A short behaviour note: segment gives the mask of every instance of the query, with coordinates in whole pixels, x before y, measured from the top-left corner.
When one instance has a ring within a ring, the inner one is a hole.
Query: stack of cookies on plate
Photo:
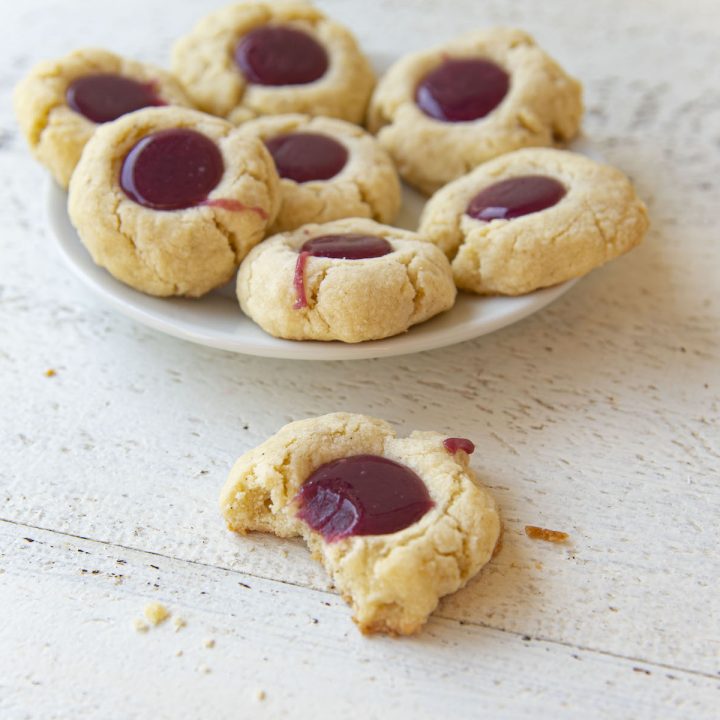
[[[646,209],[621,171],[560,148],[578,135],[582,114],[581,86],[521,30],[502,28],[473,31],[444,45],[401,58],[378,80],[352,33],[306,2],[249,0],[207,15],[172,51],[172,73],[93,48],[36,66],[15,90],[17,117],[34,155],[68,191],[69,216],[95,262],[124,283],[150,295],[199,297],[237,277],[237,296],[242,310],[268,333],[287,339],[359,342],[392,336],[453,307],[458,289],[481,295],[521,295],[580,276],[640,243],[648,225]],[[429,198],[415,233],[393,227],[401,202],[401,178]]]

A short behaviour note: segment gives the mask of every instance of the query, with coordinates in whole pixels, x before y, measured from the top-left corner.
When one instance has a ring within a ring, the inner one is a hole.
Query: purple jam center
[[[265,143],[273,158],[279,175],[299,183],[330,179],[341,171],[347,162],[348,152],[342,144],[325,135],[312,133],[292,133],[274,137]]]
[[[221,154],[215,143],[203,134],[187,129],[170,129],[153,133],[142,138],[125,157],[120,174],[120,185],[128,197],[143,206],[158,210],[177,210],[204,203],[209,193],[217,186],[224,172],[224,166]]]
[[[504,98],[509,88],[509,76],[502,68],[490,61],[481,59],[447,59],[441,65],[424,76],[416,88],[415,97],[416,103],[425,114],[438,120],[449,122],[465,122],[484,117],[494,109]]]
[[[236,47],[234,55],[235,61],[249,82],[269,86],[296,85],[314,82],[324,75],[328,67],[328,57],[323,47],[312,37],[306,33],[292,28],[280,26],[264,26],[250,32],[241,38]]]
[[[470,440],[466,438],[451,437],[444,440],[443,444],[445,448],[449,453],[454,454],[461,450],[469,455],[473,453],[475,449],[474,443]]]
[[[417,474],[404,465],[376,455],[356,455],[331,462],[320,467],[305,481],[295,498],[299,506],[298,516],[329,542],[353,535],[379,535],[397,532],[415,523],[434,506],[424,483]]]
[[[310,256],[352,260],[375,258],[391,253],[393,249],[390,243],[385,239],[378,236],[352,233],[321,236],[313,238],[305,242],[300,249],[301,253],[308,253]]]
[[[158,97],[153,83],[143,83],[119,75],[106,73],[82,76],[73,81],[68,87],[66,93],[66,102],[70,108],[96,123],[105,123],[116,119],[125,114],[145,107],[166,105],[164,101]]]
[[[566,193],[564,186],[553,178],[541,175],[530,175],[511,178],[494,184],[484,189],[471,200],[465,213],[476,219],[486,221],[497,219],[510,219],[544,210],[554,205],[562,199]]]

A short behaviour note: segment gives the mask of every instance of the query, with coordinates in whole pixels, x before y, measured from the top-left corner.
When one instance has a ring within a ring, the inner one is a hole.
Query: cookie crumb
[[[183,656],[183,650],[181,649],[175,653],[176,657],[180,657]]]
[[[175,632],[177,632],[181,629],[187,626],[187,622],[184,618],[180,617],[175,617],[173,621],[174,627]]]
[[[255,693],[255,699],[259,702],[261,702],[265,700],[267,696],[266,692],[262,689],[258,689]]]
[[[146,605],[144,609],[144,615],[148,622],[154,626],[156,626],[162,623],[170,617],[170,613],[165,606],[158,602],[151,602]]]
[[[567,541],[569,537],[568,533],[563,532],[531,525],[526,525],[524,529],[526,534],[530,539],[556,543],[562,543]]]
[[[197,667],[197,672],[204,674],[209,674],[211,671],[210,667],[204,664],[202,664]]]
[[[211,648],[215,647],[215,640],[211,638],[204,640],[204,646],[207,648]]]
[[[142,620],[136,618],[133,622],[133,626],[137,633],[147,633],[150,627]]]
[[[45,377],[51,378],[52,377],[56,376],[57,374],[56,370],[51,368],[52,369],[47,369],[44,373]]]

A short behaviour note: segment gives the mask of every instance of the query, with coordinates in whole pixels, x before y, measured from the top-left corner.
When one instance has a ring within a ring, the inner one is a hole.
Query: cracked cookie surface
[[[226,121],[197,111],[172,107],[140,110],[100,127],[87,144],[70,184],[68,209],[72,222],[96,263],[105,268],[119,280],[145,293],[159,296],[180,295],[197,297],[230,280],[242,259],[263,237],[279,206],[278,178],[272,158],[260,141],[240,135],[235,127]],[[152,133],[170,129],[186,129],[196,131],[213,141],[219,150],[224,167],[219,182],[203,203],[177,210],[154,210],[136,203],[127,196],[118,182],[125,156],[143,138]]]
[[[407,635],[419,630],[442,597],[463,587],[490,559],[500,534],[500,520],[494,500],[477,481],[464,451],[449,453],[443,445],[444,436],[434,432],[413,432],[408,438],[398,438],[387,421],[350,413],[335,413],[289,424],[257,448],[245,453],[234,465],[220,496],[221,511],[230,529],[242,533],[253,531],[270,532],[282,537],[303,536],[314,557],[324,565],[341,594],[353,607],[355,621],[365,633],[382,632]],[[328,542],[298,517],[295,498],[303,483],[320,467],[335,460],[361,454],[376,455],[400,463],[416,473],[424,483],[435,505],[416,522],[400,531],[384,535],[356,535]]]
[[[382,223],[391,223],[399,211],[401,200],[401,190],[397,172],[391,159],[374,137],[356,125],[335,119],[296,114],[264,117],[240,125],[240,131],[266,142],[278,136],[293,133],[316,133],[330,138],[341,144],[347,151],[347,160],[343,168],[331,179],[300,182],[282,176],[280,182],[282,201],[278,216],[271,229],[273,233],[289,231],[309,223],[322,223],[349,217],[367,217]]]
[[[440,47],[406,56],[397,61],[380,80],[371,100],[367,125],[393,157],[403,178],[428,195],[482,163],[500,155],[526,146],[545,146],[572,139],[578,132],[582,114],[581,86],[541,49],[527,33],[512,28],[492,28],[463,35]],[[427,115],[416,103],[416,89],[425,76],[449,59],[481,59],[492,62],[509,76],[509,88],[500,103],[485,116],[466,122],[446,122]]]
[[[237,294],[242,310],[268,333],[277,337],[299,340],[339,340],[350,343],[383,338],[398,334],[452,307],[456,294],[450,266],[444,254],[431,243],[424,242],[414,233],[360,218],[350,218],[319,225],[307,225],[295,231],[273,236],[251,251],[238,271]],[[375,236],[388,241],[392,251],[380,257],[348,260],[325,257],[309,257],[299,276],[306,296],[306,306],[298,307],[297,273],[301,247],[313,238],[348,233]]]
[[[172,67],[195,104],[203,110],[238,123],[262,115],[297,113],[335,117],[355,123],[362,122],[375,79],[370,63],[360,50],[354,37],[347,29],[331,20],[309,3],[289,0],[270,2],[250,0],[223,8],[203,18],[191,33],[180,39],[173,48]],[[328,68],[322,76],[312,82],[290,85],[265,85],[249,82],[236,64],[234,57],[236,46],[248,33],[264,26],[286,27],[306,34],[323,48],[327,56]]]
[[[159,101],[169,105],[190,106],[190,102],[180,84],[171,74],[158,68],[121,57],[105,50],[89,48],[76,51],[62,58],[37,64],[16,87],[13,99],[18,122],[33,154],[39,162],[49,169],[58,184],[66,189],[84,147],[98,125],[69,106],[66,97],[68,89],[72,82],[84,76],[96,74],[116,74],[151,86]]]
[[[459,288],[482,294],[519,295],[579,277],[610,260],[630,250],[640,243],[648,227],[647,211],[628,178],[621,171],[572,152],[545,148],[533,148],[510,153],[487,163],[444,187],[428,201],[421,216],[419,233],[442,249],[451,260],[455,282]],[[551,207],[510,219],[477,220],[467,214],[468,205],[481,191],[507,179],[539,174],[557,180],[565,189],[565,195]]]

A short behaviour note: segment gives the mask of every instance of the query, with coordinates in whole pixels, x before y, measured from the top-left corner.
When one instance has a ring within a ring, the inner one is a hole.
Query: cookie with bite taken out
[[[500,518],[493,498],[479,483],[468,462],[474,446],[468,439],[445,437],[435,432],[414,432],[407,438],[398,438],[390,425],[382,420],[350,413],[334,413],[289,424],[256,448],[245,453],[236,462],[221,493],[220,508],[230,530],[244,534],[251,531],[270,532],[282,537],[302,536],[315,558],[323,564],[339,591],[353,608],[355,621],[363,633],[411,634],[420,630],[441,597],[462,588],[490,560],[500,535]]]

